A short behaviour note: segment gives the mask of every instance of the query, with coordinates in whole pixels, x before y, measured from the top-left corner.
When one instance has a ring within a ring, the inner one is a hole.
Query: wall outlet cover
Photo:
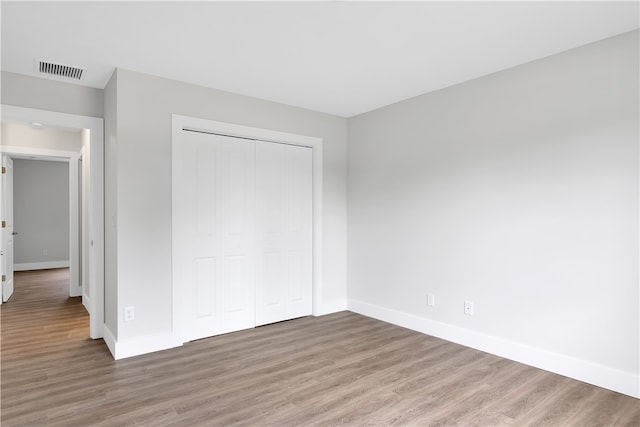
[[[427,296],[427,305],[431,307],[435,307],[435,295],[431,293],[428,293]]]
[[[464,300],[464,314],[467,315],[472,316],[474,313],[474,303],[471,301]]]

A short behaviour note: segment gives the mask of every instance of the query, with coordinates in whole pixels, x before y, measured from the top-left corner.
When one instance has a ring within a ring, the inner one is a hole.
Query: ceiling
[[[639,1],[621,2],[480,2],[150,2],[19,2],[1,1],[1,68],[5,71],[42,77],[35,72],[34,61],[44,60],[87,69],[80,84],[103,89],[116,67],[142,72],[345,117],[350,117],[405,99],[485,75],[631,30],[639,28]]]

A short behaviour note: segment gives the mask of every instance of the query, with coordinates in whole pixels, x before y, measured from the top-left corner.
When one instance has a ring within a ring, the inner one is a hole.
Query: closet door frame
[[[172,114],[172,146],[180,143],[182,134],[185,130],[202,132],[234,137],[258,140],[268,142],[308,147],[312,149],[313,189],[312,262],[312,315],[317,316],[322,314],[320,309],[322,298],[322,272],[323,200],[323,140],[320,138],[240,125]],[[181,295],[174,276],[172,286],[173,309],[172,318],[173,322],[172,329],[174,333],[180,333],[180,313],[176,308],[180,306],[179,301]]]

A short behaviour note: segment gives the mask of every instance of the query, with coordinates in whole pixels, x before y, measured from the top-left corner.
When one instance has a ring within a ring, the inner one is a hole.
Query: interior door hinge
[[[2,166],[2,174],[5,174],[6,172],[6,167]]]
[[[6,221],[3,220],[1,223],[1,227],[4,228],[6,228]]]
[[[2,275],[2,282],[5,282],[6,280],[6,275]]]

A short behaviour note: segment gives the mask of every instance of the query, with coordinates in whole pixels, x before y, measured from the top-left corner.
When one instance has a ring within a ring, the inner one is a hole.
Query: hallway
[[[15,289],[14,294],[7,303],[2,305],[2,326],[3,362],[8,363],[13,355],[24,355],[38,349],[59,346],[69,348],[73,342],[80,342],[88,339],[88,327],[89,317],[81,302],[81,297],[69,298],[69,268],[15,272]],[[11,323],[5,322],[5,318],[11,319]]]
[[[97,366],[96,362],[108,366],[114,362],[103,341],[89,339],[89,317],[79,297],[69,298],[69,269],[59,269],[15,272],[15,291],[9,301],[1,305],[1,369],[2,425],[28,424],[39,425],[48,423],[47,416],[51,416],[56,410],[75,400],[80,406],[83,399],[76,393],[71,392],[72,382],[84,376],[93,375],[90,369],[82,368],[83,364]],[[78,392],[85,394],[81,387],[75,386]]]

